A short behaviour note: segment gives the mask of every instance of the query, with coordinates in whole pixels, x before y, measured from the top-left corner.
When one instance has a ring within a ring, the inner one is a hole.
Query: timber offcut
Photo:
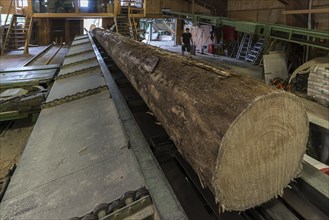
[[[215,196],[221,210],[231,210],[242,211],[261,204],[283,193],[283,189],[295,178],[300,174],[303,156],[305,152],[308,135],[308,120],[305,109],[297,97],[291,94],[273,89],[260,82],[245,76],[239,75],[179,56],[126,38],[118,34],[105,31],[101,29],[94,29],[93,33],[99,42],[126,76],[156,116],[185,159],[190,163],[205,187],[209,188]]]

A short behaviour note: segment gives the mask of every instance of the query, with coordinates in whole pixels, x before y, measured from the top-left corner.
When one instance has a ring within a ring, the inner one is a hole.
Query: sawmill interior
[[[96,220],[142,219],[241,220],[329,219],[329,0],[75,0],[1,0],[0,5],[0,186],[0,219],[53,219]]]

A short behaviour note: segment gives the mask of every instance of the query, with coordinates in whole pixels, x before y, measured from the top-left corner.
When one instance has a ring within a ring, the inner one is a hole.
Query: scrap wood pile
[[[307,89],[307,94],[310,98],[327,107],[329,106],[329,68],[328,57],[319,57],[305,63],[296,69],[292,74],[289,80],[289,84],[296,84],[296,79],[301,78],[307,78],[307,86],[305,86]]]
[[[329,64],[326,64],[327,67],[323,66],[313,66],[310,68],[310,72],[308,80],[307,93],[307,95],[311,96],[313,99],[322,104],[328,107],[329,105]]]

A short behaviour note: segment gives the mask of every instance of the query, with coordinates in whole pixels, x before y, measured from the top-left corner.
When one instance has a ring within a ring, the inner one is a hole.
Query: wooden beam
[[[287,5],[290,3],[286,0],[280,0],[278,1],[284,4]]]
[[[114,0],[114,16],[118,16],[120,13],[121,4],[120,0]]]
[[[321,8],[317,9],[312,9],[308,10],[310,9],[300,10],[294,10],[284,11],[281,13],[285,15],[302,14],[313,14],[328,13],[329,15],[329,8]]]
[[[75,13],[79,13],[79,0],[74,0]]]
[[[35,18],[95,18],[110,17],[114,17],[114,14],[112,13],[34,13],[33,16]]]
[[[307,112],[308,117],[310,122],[311,122],[319,126],[324,128],[329,129],[329,113],[328,108],[327,108],[320,104],[302,97],[300,99],[303,103]]]

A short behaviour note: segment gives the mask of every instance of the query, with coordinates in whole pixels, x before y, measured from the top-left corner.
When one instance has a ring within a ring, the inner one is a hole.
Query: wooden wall
[[[40,18],[36,19],[35,18],[36,25],[35,23],[34,30],[38,32],[36,33],[37,39],[36,39],[39,45],[48,45],[52,42],[61,43],[65,42],[68,43],[72,41],[76,35],[82,35],[83,33],[83,20],[56,19]]]
[[[50,44],[51,40],[51,24],[50,19],[46,18],[44,19],[34,19],[35,23],[35,24],[33,27],[36,32],[37,30],[36,37],[37,38],[36,40],[39,46],[40,45],[46,45]]]
[[[313,27],[314,29],[325,30],[329,31],[329,14],[313,14],[312,19],[314,21],[314,25]],[[312,8],[316,9],[317,8],[329,8],[329,1],[327,0],[313,0],[312,7]]]
[[[308,18],[309,17],[305,14],[298,14],[294,15],[283,15],[286,19],[287,23],[286,24],[291,26],[295,26],[305,28],[307,28]],[[308,9],[309,5],[309,0],[300,0],[298,1],[289,1],[289,2],[286,6],[286,10],[301,10]]]
[[[0,3],[1,8],[2,6],[1,10],[1,14],[7,14],[9,9],[10,3],[12,1],[8,0],[1,0]],[[13,13],[15,9],[14,2],[13,5],[10,9],[11,11],[9,12]]]
[[[174,11],[189,13],[192,13],[192,4],[185,0],[148,0],[146,5],[147,9],[147,14],[150,15],[158,15],[162,14],[162,9],[170,9]],[[210,14],[210,10],[200,6],[196,4],[194,9],[195,13],[197,13]]]
[[[10,8],[9,8],[11,1],[12,0],[1,0],[0,2],[1,10],[1,14],[8,14],[8,11],[11,14],[15,13],[20,14],[24,13],[23,12],[23,8],[18,6],[17,0],[13,1],[13,2]],[[29,6],[24,9],[26,13],[28,12],[30,13],[32,9],[31,4],[32,6],[32,0],[28,0],[28,2]]]
[[[210,5],[211,7],[215,8],[215,14],[213,15],[224,17],[228,16],[227,15],[227,11],[228,1],[230,0],[195,0],[195,2],[201,4],[201,5],[204,4]]]
[[[282,12],[288,10],[301,10],[309,8],[309,0],[290,0],[285,4],[278,0],[229,0],[228,2],[227,11],[228,17],[239,20],[254,21],[274,23],[279,24],[283,24],[300,27],[307,28],[308,18],[308,14],[288,15],[283,15]],[[329,14],[312,14],[312,28],[322,30],[329,30]],[[323,8],[329,8],[329,0],[312,0],[312,9]]]
[[[234,19],[248,21],[270,22],[271,23],[286,24],[285,16],[282,16],[282,11],[284,11],[286,6],[278,0],[247,0],[249,1],[243,0],[229,0],[228,2],[227,11],[228,17]]]

